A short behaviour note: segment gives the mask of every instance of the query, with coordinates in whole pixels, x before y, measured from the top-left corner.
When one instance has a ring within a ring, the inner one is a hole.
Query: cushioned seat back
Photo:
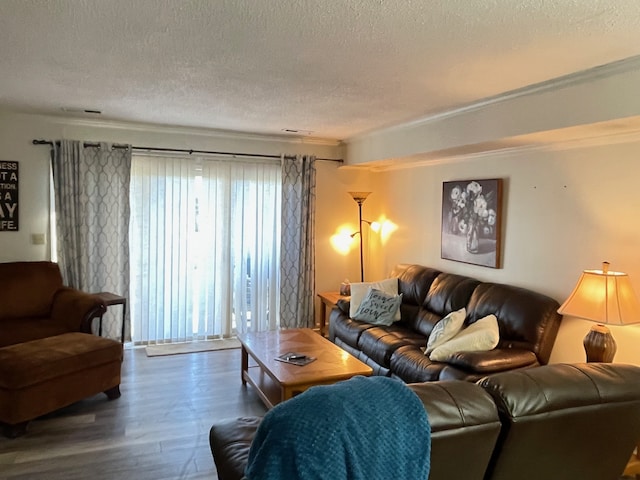
[[[54,296],[58,289],[62,288],[62,279],[58,264],[50,262],[12,262],[10,263],[0,263],[0,321],[4,318],[37,317],[45,317],[49,316]]]
[[[408,264],[399,264],[391,271],[391,277],[398,277],[398,292],[403,294],[403,302],[417,307],[421,306],[434,280],[442,272],[431,268],[418,265]]]
[[[479,383],[493,398],[497,406],[503,425],[496,451],[489,467],[487,480],[602,480],[619,478],[638,439],[640,428],[640,366],[591,363],[587,364],[556,364],[498,374],[484,378]]]
[[[493,399],[477,385],[468,382],[456,381],[444,381],[414,384],[408,385],[421,399],[428,414],[431,431],[431,471],[428,480],[450,480],[454,479],[475,480],[482,480],[489,462],[500,431],[500,422]]]
[[[401,318],[402,322],[412,326],[416,323],[419,312],[434,281],[441,273],[439,270],[412,264],[399,264],[391,271],[391,277],[398,277],[398,292],[403,295],[401,307]]]
[[[421,308],[416,316],[412,327],[424,335],[429,336],[435,324],[451,312],[456,311],[467,305],[473,292],[480,282],[472,278],[448,273],[440,273],[432,283]]]
[[[532,291],[517,287],[493,283],[481,283],[474,290],[467,307],[467,322],[472,323],[490,314],[497,316],[500,332],[500,342],[497,348],[530,350],[535,353],[540,364],[546,364],[549,359],[562,317],[556,312],[560,305],[557,301],[547,296]]]

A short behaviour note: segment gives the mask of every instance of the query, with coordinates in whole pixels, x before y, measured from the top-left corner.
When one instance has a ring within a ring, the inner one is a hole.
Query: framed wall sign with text
[[[18,206],[19,202],[19,166],[17,161],[4,161],[0,160],[0,231],[19,231],[19,210]]]

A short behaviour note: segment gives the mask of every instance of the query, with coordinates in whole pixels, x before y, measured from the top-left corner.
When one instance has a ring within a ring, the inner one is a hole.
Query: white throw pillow
[[[488,351],[493,349],[498,345],[499,339],[499,327],[495,315],[489,315],[470,325],[461,331],[451,339],[433,350],[429,356],[430,360],[435,361],[446,361],[449,356],[455,353],[461,352],[484,351]]]
[[[439,321],[434,327],[428,339],[426,348],[425,355],[430,355],[433,350],[451,339],[462,330],[466,316],[466,308],[464,307],[459,310],[451,312]]]
[[[351,292],[349,316],[353,318],[361,303],[367,293],[369,288],[380,290],[391,295],[398,295],[398,278],[391,278],[375,282],[371,282],[351,283]],[[400,320],[400,310],[398,309],[394,318],[394,321]]]

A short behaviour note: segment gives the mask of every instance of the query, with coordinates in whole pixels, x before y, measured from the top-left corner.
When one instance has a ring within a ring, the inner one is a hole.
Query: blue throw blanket
[[[385,377],[359,377],[332,385],[313,387],[302,394],[278,405],[266,414],[251,445],[246,472],[247,480],[313,480],[317,479],[338,480],[387,480],[392,479],[427,480],[430,466],[430,428],[424,406],[416,394],[400,381]]]

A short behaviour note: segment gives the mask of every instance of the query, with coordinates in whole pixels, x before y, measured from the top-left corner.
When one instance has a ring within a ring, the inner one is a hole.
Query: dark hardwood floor
[[[240,350],[236,349],[148,358],[143,349],[126,349],[122,372],[121,398],[109,402],[103,393],[31,422],[25,436],[12,440],[0,436],[0,480],[32,480],[129,479],[142,480],[217,479],[208,441],[208,433],[212,423],[220,419],[245,415],[264,415],[265,408],[251,387],[243,387],[240,380]]]

